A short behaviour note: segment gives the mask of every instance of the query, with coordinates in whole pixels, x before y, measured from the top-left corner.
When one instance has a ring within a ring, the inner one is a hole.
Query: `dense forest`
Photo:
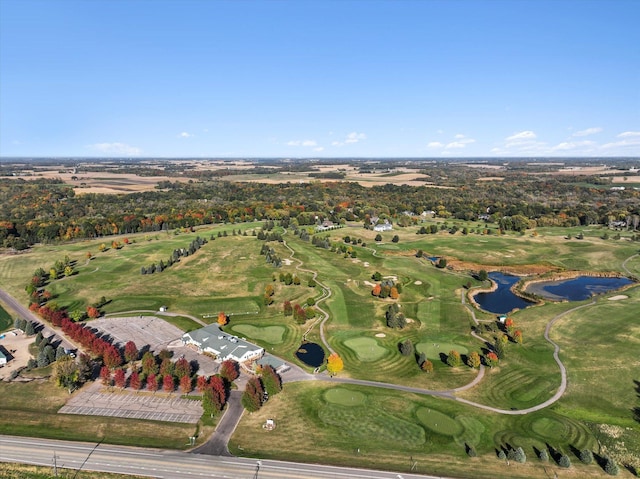
[[[72,186],[58,179],[35,178],[31,180],[8,177],[0,178],[0,246],[21,249],[38,242],[55,242],[125,233],[149,232],[221,222],[233,223],[256,220],[284,220],[295,225],[313,225],[328,219],[335,223],[366,222],[372,217],[386,218],[402,227],[410,224],[408,213],[434,212],[435,217],[470,220],[481,219],[502,229],[522,230],[543,226],[612,225],[636,231],[640,218],[640,191],[634,188],[612,189],[608,180],[600,176],[557,176],[522,170],[516,165],[500,173],[501,181],[478,181],[482,174],[478,169],[435,163],[418,169],[431,180],[424,187],[388,184],[370,187],[347,181],[270,183],[225,181],[220,173],[203,174],[195,181],[159,181],[157,190],[123,195],[97,194],[75,194]],[[153,167],[130,167],[141,175],[152,176],[158,168]],[[287,169],[310,170],[308,164],[288,165]],[[260,174],[274,169],[258,166],[251,173]]]

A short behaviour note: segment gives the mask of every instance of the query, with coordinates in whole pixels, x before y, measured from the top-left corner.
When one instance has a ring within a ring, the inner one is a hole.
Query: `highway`
[[[431,476],[319,465],[289,462],[203,455],[174,451],[44,439],[8,436],[0,436],[0,462],[11,462],[79,470],[77,469],[135,475],[151,478],[181,479],[196,478],[256,479],[434,479],[437,476]]]

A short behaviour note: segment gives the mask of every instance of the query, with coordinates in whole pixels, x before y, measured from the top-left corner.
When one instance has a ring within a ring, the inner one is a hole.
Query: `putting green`
[[[360,337],[358,338],[352,338],[344,341],[344,345],[355,352],[360,360],[364,362],[369,362],[377,360],[385,354],[387,350],[379,346],[377,341],[372,338],[364,338]]]
[[[232,327],[232,330],[252,339],[259,339],[270,344],[279,344],[283,342],[283,336],[286,328],[282,326],[271,326],[261,327],[245,324],[241,324]]]
[[[324,396],[326,401],[334,404],[338,404],[344,406],[359,406],[365,404],[366,397],[363,393],[342,388],[334,388],[326,391]]]
[[[451,350],[455,350],[462,354],[468,354],[468,349],[464,346],[453,343],[432,343],[422,342],[415,346],[416,350],[420,353],[424,353],[427,358],[432,359],[439,359],[441,353],[448,355]]]
[[[463,431],[463,426],[454,419],[443,413],[434,409],[423,407],[417,410],[416,415],[418,419],[424,426],[437,433],[445,435],[453,436],[461,434]]]
[[[532,430],[537,434],[545,438],[550,437],[564,437],[567,435],[568,429],[564,423],[553,418],[547,417],[543,417],[535,420],[532,424]]]

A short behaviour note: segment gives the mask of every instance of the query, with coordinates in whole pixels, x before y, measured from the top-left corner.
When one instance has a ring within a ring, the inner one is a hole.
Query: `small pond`
[[[622,277],[602,277],[581,276],[571,279],[533,283],[526,287],[526,292],[535,294],[551,300],[557,300],[580,301],[588,299],[594,295],[616,290],[633,283],[630,279]]]
[[[296,357],[306,364],[312,367],[318,367],[322,365],[325,357],[325,353],[322,347],[316,343],[310,342],[305,342],[300,345],[299,349],[295,353]]]
[[[498,272],[492,272],[487,276],[497,284],[497,291],[480,293],[475,295],[475,301],[483,310],[498,314],[505,314],[510,312],[515,309],[523,309],[534,304],[514,294],[511,290],[511,286],[519,281],[521,277],[505,274]]]

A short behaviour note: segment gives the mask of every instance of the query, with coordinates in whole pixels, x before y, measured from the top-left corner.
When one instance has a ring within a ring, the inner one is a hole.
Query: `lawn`
[[[10,314],[5,310],[1,304],[0,305],[0,332],[6,331],[7,330],[13,327],[13,320]]]
[[[308,286],[312,270],[318,273],[317,281],[329,288],[332,294],[318,305],[330,315],[324,327],[329,344],[343,357],[344,369],[339,376],[387,382],[439,391],[469,384],[479,372],[466,366],[451,369],[444,360],[452,348],[465,355],[473,351],[487,353],[486,345],[470,335],[473,323],[467,307],[460,301],[467,286],[480,285],[468,272],[436,268],[430,261],[414,257],[419,248],[429,255],[473,263],[477,268],[526,267],[540,263],[548,268],[620,272],[622,262],[638,251],[630,241],[600,240],[601,231],[584,230],[584,240],[574,238],[582,229],[539,229],[538,235],[416,235],[417,226],[394,231],[401,239],[391,244],[391,235],[383,234],[383,244],[375,244],[373,231],[349,227],[330,232],[331,240],[341,245],[345,235],[360,239],[377,252],[350,244],[358,258],[344,257],[344,254],[315,247],[291,234],[284,236],[295,252],[292,259],[276,270],[259,253],[262,243],[252,236],[217,236],[222,226],[201,229],[195,234],[130,235],[136,243],[98,253],[100,240],[57,246],[39,246],[26,254],[0,259],[0,282],[14,295],[27,303],[23,287],[37,267],[46,268],[66,255],[77,262],[76,275],[51,282],[47,287],[55,295],[54,302],[79,310],[103,295],[110,301],[103,309],[109,314],[140,309],[156,310],[164,304],[171,311],[214,321],[221,310],[231,317],[225,330],[250,339],[278,356],[297,363],[294,354],[307,332],[307,339],[320,343],[319,325],[306,332],[312,322],[301,325],[283,314],[283,301],[305,305],[307,298],[320,298],[322,288]],[[598,298],[596,304],[562,317],[550,332],[569,371],[569,386],[561,400],[544,410],[522,416],[496,415],[452,400],[381,389],[317,382],[287,383],[283,393],[273,397],[257,413],[245,414],[232,440],[231,452],[252,457],[283,458],[409,471],[411,460],[416,461],[416,471],[457,477],[546,477],[565,473],[553,461],[545,465],[534,457],[546,444],[570,454],[573,448],[597,448],[600,444],[622,457],[635,446],[640,451],[638,424],[631,410],[637,404],[637,351],[640,347],[637,311],[640,310],[640,287],[623,292],[628,298],[616,301],[606,299],[615,293]],[[496,368],[488,369],[478,386],[457,394],[465,399],[504,409],[525,409],[550,399],[561,383],[552,347],[542,336],[550,319],[582,303],[549,303],[519,311],[511,316],[524,338],[524,344],[508,343],[505,356]],[[13,434],[49,435],[51,437],[102,438],[108,432],[107,442],[183,447],[183,439],[193,431],[156,424],[148,432],[134,421],[110,419],[102,426],[86,418],[86,428],[78,431],[78,418],[59,418],[54,407],[38,417],[23,398],[3,406],[4,417],[20,418],[17,423],[5,419],[0,429]],[[385,312],[393,300],[371,296],[372,273],[395,278],[403,287],[397,302],[409,321],[402,330],[387,327]],[[166,257],[176,248],[187,246],[197,233],[210,241],[194,254],[156,275],[140,275],[141,266]],[[496,457],[497,448],[522,445],[529,459],[525,465],[512,465],[507,473]],[[417,353],[423,353],[434,362],[434,372],[429,374],[419,369],[415,354],[402,356],[398,344],[410,339]],[[475,312],[482,322],[478,333],[491,344],[496,336],[495,316],[481,311]],[[575,477],[601,477],[600,467],[580,465],[576,455],[571,455]],[[166,318],[185,332],[198,326],[186,317]],[[301,285],[286,285],[279,280],[281,272],[299,276]],[[269,243],[282,259],[290,260],[290,251],[281,243]],[[265,286],[274,286],[273,305],[264,305]],[[266,432],[261,426],[267,418],[276,418],[276,430]],[[640,271],[638,256],[626,264],[632,271]],[[4,395],[13,395],[16,385],[0,385]],[[29,394],[51,396],[56,390],[30,390]],[[479,458],[469,458],[464,449],[471,445],[478,453]],[[84,256],[88,249],[95,255],[90,262]],[[64,395],[53,398],[52,404],[59,404]]]

